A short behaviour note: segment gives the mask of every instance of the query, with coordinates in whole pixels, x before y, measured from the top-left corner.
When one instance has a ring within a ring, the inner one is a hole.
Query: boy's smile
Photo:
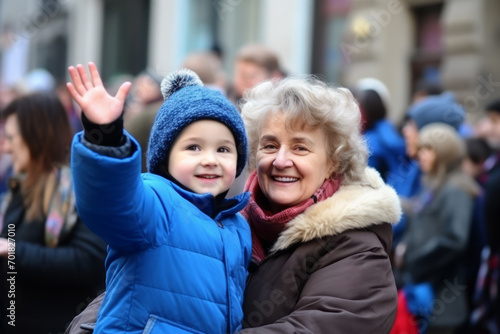
[[[199,193],[211,193],[214,197],[229,189],[236,177],[237,157],[237,151],[234,138],[228,127],[218,121],[208,120],[201,120],[191,124],[184,129],[177,138],[170,152],[168,169],[170,174],[180,183],[194,192]]]

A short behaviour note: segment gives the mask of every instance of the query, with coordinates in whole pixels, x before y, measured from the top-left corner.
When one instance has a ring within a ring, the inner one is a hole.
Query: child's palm
[[[82,109],[89,120],[94,123],[99,124],[105,124],[110,123],[119,118],[123,110],[125,98],[130,88],[131,84],[127,82],[121,85],[115,97],[108,94],[104,87],[99,74],[94,64],[89,62],[89,68],[92,80],[89,80],[83,66],[78,64],[76,68],[71,66],[69,72],[73,83],[68,83],[67,88],[72,96]]]

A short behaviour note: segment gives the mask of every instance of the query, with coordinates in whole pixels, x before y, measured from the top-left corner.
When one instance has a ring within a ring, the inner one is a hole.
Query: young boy
[[[199,79],[193,72],[185,70],[177,72],[162,80],[162,91],[165,101],[159,110],[152,129],[147,156],[149,172],[141,175],[141,151],[136,141],[123,130],[121,114],[130,83],[123,84],[114,98],[105,91],[95,64],[89,63],[90,81],[82,65],[68,68],[72,82],[67,85],[70,93],[83,110],[84,133],[75,135],[72,148],[72,163],[78,212],[88,227],[103,238],[109,245],[106,263],[107,277],[107,291],[99,312],[95,333],[232,333],[241,329],[243,294],[251,250],[250,230],[244,218],[238,213],[248,202],[247,192],[229,200],[224,198],[235,177],[241,173],[246,161],[247,143],[243,121],[234,106],[218,92],[201,86]]]

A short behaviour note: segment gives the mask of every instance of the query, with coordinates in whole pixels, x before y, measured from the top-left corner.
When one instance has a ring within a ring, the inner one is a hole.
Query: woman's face
[[[260,188],[268,200],[273,211],[277,212],[301,203],[310,198],[323,183],[333,172],[333,168],[327,158],[325,134],[322,129],[311,129],[293,130],[284,128],[285,118],[281,112],[264,120],[264,125],[261,130],[256,158],[258,179]]]
[[[430,173],[434,170],[436,162],[436,155],[435,151],[429,148],[423,147],[418,150],[418,157],[420,169],[425,173]]]
[[[26,143],[22,137],[20,133],[17,117],[15,114],[13,114],[7,117],[5,125],[5,139],[3,149],[5,153],[11,154],[11,158],[13,166],[14,173],[18,173],[25,172],[30,162],[30,152],[28,147]]]
[[[418,146],[419,134],[418,129],[416,124],[413,120],[409,120],[403,127],[402,131],[405,141],[406,148],[406,152],[409,157],[414,159],[417,158],[418,150]]]

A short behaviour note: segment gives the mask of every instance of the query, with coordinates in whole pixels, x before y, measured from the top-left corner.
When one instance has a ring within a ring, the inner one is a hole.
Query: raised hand
[[[107,124],[112,122],[119,118],[123,110],[125,99],[131,87],[131,83],[127,82],[123,83],[114,97],[108,94],[104,87],[98,71],[94,63],[90,62],[88,64],[91,80],[89,80],[84,67],[80,63],[76,67],[70,66],[68,69],[72,82],[67,83],[68,91],[81,108],[88,119],[95,124]]]

